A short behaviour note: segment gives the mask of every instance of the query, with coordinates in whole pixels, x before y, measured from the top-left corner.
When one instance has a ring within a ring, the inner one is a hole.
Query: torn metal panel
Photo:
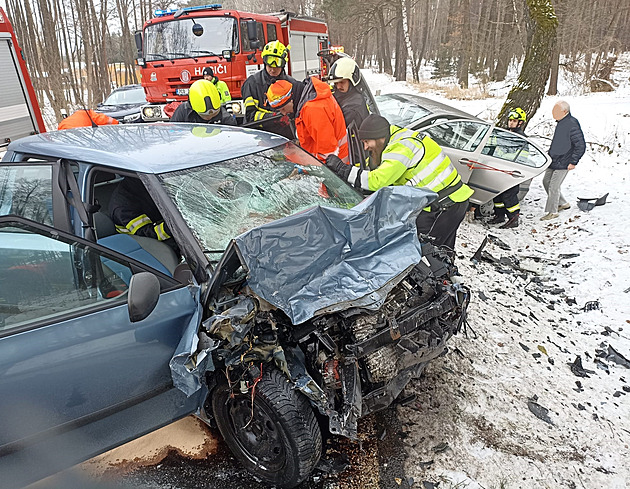
[[[182,337],[169,363],[172,379],[175,386],[189,397],[199,390],[202,384],[202,378],[206,371],[214,370],[212,358],[210,353],[213,347],[207,347],[198,351],[199,338],[197,334],[202,314],[202,306],[199,301],[200,293],[200,288],[197,286],[189,286],[189,290],[193,293],[197,303],[197,309],[191,318],[182,335]],[[219,346],[217,342],[214,347]]]
[[[258,227],[236,238],[236,243],[249,271],[248,284],[258,295],[279,308],[290,318],[293,324],[299,324],[319,314],[332,312],[356,306],[372,308],[379,308],[388,292],[379,290],[393,287],[388,282],[402,278],[407,270],[422,260],[422,249],[416,233],[415,220],[421,209],[435,199],[436,194],[427,190],[404,186],[382,188],[353,209],[316,207],[286,218]]]

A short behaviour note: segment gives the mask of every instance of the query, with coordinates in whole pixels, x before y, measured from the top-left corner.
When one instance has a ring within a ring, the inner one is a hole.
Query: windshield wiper
[[[162,54],[158,53],[148,53],[147,56],[153,56],[157,58],[155,59],[160,59],[164,60],[168,59],[167,57]]]
[[[185,53],[175,52],[168,52],[164,54],[175,56],[187,57],[191,57],[189,55]],[[169,58],[164,58],[167,59]]]
[[[209,55],[214,56],[219,56],[219,55],[214,53],[214,52],[206,50],[192,50],[191,53],[200,53]]]

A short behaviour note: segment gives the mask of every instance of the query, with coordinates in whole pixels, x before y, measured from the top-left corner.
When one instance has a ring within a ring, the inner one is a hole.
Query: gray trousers
[[[563,205],[567,203],[561,192],[561,186],[568,173],[568,170],[562,170],[546,169],[543,179],[543,186],[548,196],[545,208],[545,213],[558,213],[558,206]]]

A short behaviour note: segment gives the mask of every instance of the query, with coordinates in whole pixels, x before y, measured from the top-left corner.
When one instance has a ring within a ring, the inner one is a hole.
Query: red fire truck
[[[138,50],[138,64],[141,69],[142,82],[149,104],[143,107],[142,114],[145,121],[168,120],[163,108],[170,102],[186,100],[190,85],[195,81],[202,78],[202,70],[209,65],[217,76],[228,84],[233,100],[228,108],[242,121],[244,110],[240,89],[246,78],[263,67],[260,51],[267,42],[277,40],[290,47],[288,73],[299,81],[311,75],[319,75],[324,65],[316,53],[328,48],[328,29],[325,21],[284,12],[269,14],[256,14],[233,10],[223,10],[220,4],[204,6],[178,9],[156,10],[154,18],[146,22],[142,32],[136,33],[136,43]]]
[[[0,130],[0,151],[15,139],[36,133],[45,132],[45,126],[23,56],[12,27],[4,10],[0,7]]]

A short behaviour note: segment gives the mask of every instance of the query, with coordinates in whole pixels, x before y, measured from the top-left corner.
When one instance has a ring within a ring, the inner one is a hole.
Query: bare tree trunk
[[[551,68],[551,56],[555,44],[558,22],[551,0],[527,0],[528,9],[534,28],[531,43],[528,47],[524,62],[517,83],[511,90],[498,116],[499,123],[505,124],[505,116],[511,107],[520,107],[528,114],[528,118],[532,117],[539,107],[544,94],[546,84]]]
[[[394,75],[396,80],[405,82],[406,78],[407,50],[404,39],[402,4],[397,4],[396,9],[397,13],[396,24],[396,44],[395,67],[395,71]]]
[[[472,35],[470,25],[470,0],[462,0],[460,6],[462,14],[462,25],[460,43],[459,63],[458,68],[458,83],[463,88],[468,88],[468,80],[470,65]]]
[[[383,69],[387,74],[393,75],[393,72],[391,62],[391,52],[388,39],[386,26],[385,24],[383,11],[382,7],[378,7],[375,12],[377,17],[381,39],[378,47],[380,51]]]
[[[551,64],[549,86],[547,93],[547,95],[554,96],[558,93],[557,89],[559,73],[559,67],[560,49],[559,42],[556,42],[553,51],[551,58]]]
[[[405,2],[401,2],[402,22],[403,33],[407,49],[408,58],[409,58],[411,62],[413,81],[418,82],[419,81],[418,68],[412,47],[410,34],[409,30],[408,13],[408,5],[407,0],[403,1]]]

